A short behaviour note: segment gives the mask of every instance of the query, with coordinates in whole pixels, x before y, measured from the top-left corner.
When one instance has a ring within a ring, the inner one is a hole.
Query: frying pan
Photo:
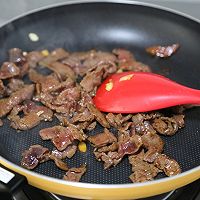
[[[69,1],[69,2],[44,9],[29,14],[16,19],[1,27],[0,32],[0,61],[2,62],[7,59],[7,52],[9,48],[17,47],[27,51],[46,49],[53,49],[58,47],[62,47],[70,51],[84,51],[94,48],[100,50],[110,51],[114,48],[122,47],[132,51],[137,59],[151,66],[155,73],[162,73],[166,70],[169,78],[187,86],[195,88],[200,88],[199,73],[200,75],[200,58],[199,54],[200,50],[200,25],[198,21],[172,11],[146,4],[129,1],[107,1],[103,2],[95,1]],[[28,131],[18,132],[10,127],[8,121],[4,118],[4,126],[0,128],[0,163],[11,170],[11,174],[1,168],[0,172],[4,175],[8,186],[15,189],[25,179],[19,179],[17,174],[12,178],[13,171],[26,177],[29,184],[44,190],[65,196],[88,199],[129,199],[146,197],[155,195],[166,192],[185,185],[195,180],[200,178],[200,147],[199,143],[200,131],[200,108],[198,107],[186,111],[186,122],[185,127],[172,137],[162,137],[165,142],[165,146],[164,153],[177,160],[181,165],[183,172],[179,175],[172,177],[165,177],[161,174],[155,180],[144,183],[131,183],[128,177],[131,173],[131,168],[126,158],[116,167],[104,171],[102,164],[96,161],[92,152],[92,148],[89,144],[86,154],[78,152],[75,157],[67,161],[70,167],[78,166],[87,162],[87,172],[79,183],[66,181],[60,179],[64,173],[60,170],[56,168],[52,161],[42,164],[33,171],[26,170],[20,167],[21,153],[31,145],[36,144],[40,144],[51,149],[54,148],[50,142],[43,142],[38,134],[39,130],[43,128],[52,126],[58,123],[57,121],[42,123],[36,127]],[[150,57],[144,51],[145,47],[157,44],[166,45],[178,42],[181,46],[179,51],[169,59],[164,60]],[[36,33],[39,37],[39,41],[33,42],[29,39],[28,33]],[[100,131],[100,127],[90,134],[94,134]]]

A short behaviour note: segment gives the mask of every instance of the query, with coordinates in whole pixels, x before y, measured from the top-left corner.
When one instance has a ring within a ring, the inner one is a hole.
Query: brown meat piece
[[[130,120],[132,116],[131,114],[125,115],[127,116],[122,116],[122,114],[118,114],[114,115],[113,113],[108,113],[106,116],[106,118],[109,124],[114,127],[117,128],[121,127],[123,123],[129,120],[129,118]]]
[[[4,79],[11,78],[20,74],[20,69],[12,62],[4,62],[1,67],[0,70],[0,79]]]
[[[5,87],[3,82],[0,78],[0,97],[3,97],[6,93],[6,87]]]
[[[25,59],[23,55],[22,50],[18,48],[14,48],[10,49],[8,53],[9,53],[9,61],[15,63],[22,63],[26,60]]]
[[[144,155],[144,151],[141,151],[139,154],[135,155],[129,156],[129,162],[132,166],[132,169],[133,173],[128,177],[130,178],[132,182],[145,182],[153,179],[160,171],[159,169],[152,164],[148,163],[143,160]]]
[[[148,151],[145,153],[144,160],[149,162],[152,163],[156,158],[158,154],[162,152],[164,147],[164,143],[160,136],[155,133],[151,132],[149,132],[145,133],[145,134],[141,136],[143,145]]]
[[[164,173],[168,176],[173,176],[178,174],[181,173],[181,169],[179,165],[175,160],[170,158],[164,154],[160,154],[156,159],[154,163],[155,163],[155,166],[164,171]]]
[[[95,121],[93,122],[92,123],[88,125],[86,129],[89,131],[90,131],[94,130],[97,124],[97,122]]]
[[[117,56],[118,62],[125,62],[131,60],[135,60],[134,56],[130,51],[123,49],[114,49],[112,52]]]
[[[160,136],[156,134],[151,132],[148,132],[146,133],[141,136],[142,142],[145,148],[149,150],[152,149],[153,149],[160,153],[162,152],[164,147],[164,143]]]
[[[36,126],[41,122],[39,121],[51,121],[53,116],[53,112],[49,109],[43,106],[39,106],[35,104],[35,103],[31,101],[27,101],[23,106],[18,105],[13,108],[13,109],[8,117],[8,118],[11,122],[11,127],[15,129],[23,130],[27,130],[32,128]],[[23,111],[24,115],[23,117],[20,117],[19,112],[20,112]]]
[[[118,131],[122,134],[127,132],[128,131],[129,133],[129,128],[133,129],[132,128],[133,123],[131,122],[125,122],[122,126],[118,128]]]
[[[119,156],[118,152],[114,151],[114,152],[109,151],[107,154],[104,152],[102,152],[94,151],[94,154],[97,160],[99,161],[103,161],[104,163],[104,169],[107,169],[111,167],[111,166],[115,166],[123,159]]]
[[[25,100],[30,99],[31,99],[32,96],[34,91],[34,85],[25,85],[24,87],[13,93],[12,93],[10,97],[2,99],[0,99],[0,117],[2,117],[10,112],[12,108],[21,103]]]
[[[62,151],[58,151],[57,149],[53,150],[51,154],[60,159],[65,159],[66,157],[68,158],[72,158],[76,152],[77,150],[77,145],[69,145],[67,148]]]
[[[140,135],[143,135],[149,132],[153,134],[157,133],[156,132],[149,122],[150,121],[143,121],[145,122],[135,125],[131,126],[135,128],[135,132]]]
[[[64,180],[71,181],[79,182],[81,178],[86,171],[86,165],[83,165],[78,168],[70,168],[63,177]]]
[[[97,88],[97,86],[99,86],[101,84],[102,80],[103,72],[103,68],[96,68],[96,69],[87,73],[85,77],[84,77],[80,83],[80,84],[84,89],[87,92],[91,92]]]
[[[144,119],[144,115],[139,113],[134,115],[133,114],[132,119],[133,123],[136,125],[143,123]]]
[[[69,125],[68,127],[56,126],[49,128],[42,129],[39,133],[41,137],[43,140],[47,140],[51,139],[55,147],[60,151],[62,151],[68,147],[66,146],[68,146],[74,142],[74,140],[78,140],[80,141],[85,140],[86,136],[79,130],[73,125]]]
[[[184,117],[185,119],[185,115],[181,114],[179,115],[173,115],[173,117],[172,118],[177,122],[178,126],[178,128],[183,128],[185,124]]]
[[[26,62],[26,58],[23,54],[22,50],[17,48],[12,48],[14,49],[10,49],[9,52],[9,61],[15,63],[17,67],[19,67],[20,70],[19,77],[23,77],[24,75],[28,73],[29,67],[29,65],[27,61]]]
[[[158,156],[159,154],[156,149],[150,149],[145,153],[144,157],[144,161],[148,162],[149,163],[153,163]]]
[[[23,80],[19,79],[11,78],[9,81],[9,83],[7,85],[8,88],[7,91],[8,94],[13,94],[11,93],[15,92],[20,89],[24,87],[25,84],[24,84]]]
[[[89,68],[88,66],[84,66],[83,64],[86,59],[91,56],[91,58],[96,51],[94,50],[89,50],[91,51],[83,52],[75,52],[70,54],[70,56],[69,56],[63,60],[62,59],[62,63],[66,64],[67,65],[71,68],[72,68],[74,72],[78,75],[82,76],[87,72]]]
[[[54,114],[59,121],[61,126],[68,126],[70,123],[68,117],[65,116],[65,114],[56,113]]]
[[[119,147],[118,150],[119,156],[122,157],[127,154],[133,154],[137,152],[139,150],[143,143],[142,144],[142,140],[141,137],[137,135],[134,135],[130,137],[124,137],[122,136],[118,142]]]
[[[105,146],[102,147],[97,149],[98,152],[107,152],[111,151],[112,152],[118,150],[118,146],[119,146],[117,142],[112,143],[111,145]]]
[[[29,66],[31,67],[29,68],[35,68],[40,61],[44,58],[44,55],[39,51],[31,51],[33,52],[29,52],[26,56],[27,61]]]
[[[146,52],[153,56],[162,57],[160,58],[165,58],[169,57],[177,51],[180,46],[179,44],[173,44],[169,46],[153,46],[146,48]]]
[[[133,123],[131,130],[134,133],[138,133],[136,134],[142,135],[148,132],[156,133],[156,132],[150,123],[149,119],[150,120],[157,118],[155,117],[160,117],[161,115],[160,113],[154,112],[156,113],[152,112],[154,113],[144,114],[140,113],[133,115],[132,119]],[[146,121],[147,120],[149,121]]]
[[[49,70],[50,69],[56,73],[61,79],[62,80],[66,80],[68,78],[72,78],[70,79],[75,80],[75,74],[73,70],[68,66],[60,62],[54,62],[48,65]]]
[[[81,112],[74,115],[71,120],[72,123],[81,122],[88,121],[92,121],[94,118],[94,114],[93,116],[87,108],[83,108],[85,109],[81,111]]]
[[[133,121],[135,125],[143,123],[145,120],[152,120],[159,117],[164,116],[159,112],[151,112],[147,113],[139,113],[132,116],[132,121]]]
[[[113,52],[114,53],[117,55],[118,61],[118,68],[119,68],[118,72],[128,71],[145,72],[151,72],[151,68],[143,63],[136,61],[132,53],[129,51],[122,49],[114,49]]]
[[[113,127],[118,128],[120,125],[121,127],[121,121],[122,115],[121,114],[115,115],[112,113],[108,113],[106,116],[106,118],[109,124]]]
[[[86,121],[84,122],[80,122],[75,126],[80,130],[84,130],[89,126],[90,122]]]
[[[53,110],[54,110],[59,113],[64,113],[72,115],[76,110],[77,105],[78,101],[80,98],[80,91],[78,87],[72,87],[74,88],[69,88],[63,89],[60,93],[55,92],[47,93],[41,93],[40,98],[41,102],[48,107]],[[59,90],[57,91],[59,92]]]
[[[52,161],[53,160],[57,167],[62,170],[67,171],[68,171],[69,168],[68,167],[66,163],[60,159],[55,156],[51,154],[49,157]]]
[[[67,80],[60,83],[59,83],[57,79],[51,75],[49,75],[42,81],[44,82],[39,85],[41,85],[41,89],[39,89],[38,94],[38,99],[45,105],[51,109],[57,111],[55,112],[62,113],[73,114],[76,110],[79,101],[81,96],[80,89],[80,87],[74,87],[74,83],[71,79],[67,79]],[[37,81],[36,79],[35,77],[35,81]]]
[[[86,107],[87,107],[88,102],[90,104],[94,103],[92,101],[92,97],[86,92],[82,90],[81,91],[81,98],[78,103],[78,107],[77,110],[81,110]]]
[[[92,68],[92,67],[97,65],[102,62],[115,62],[116,60],[116,58],[112,53],[99,51],[97,52],[96,52],[92,54],[90,54],[91,56],[86,59],[83,63],[83,65],[88,67],[89,69]]]
[[[62,48],[58,48],[58,49],[53,50],[50,54],[39,62],[40,65],[48,67],[46,66],[48,66],[52,63],[59,60],[63,59],[69,56],[69,53],[63,49]]]
[[[117,71],[117,67],[116,67],[115,63],[111,62],[101,62],[99,63],[88,71],[86,75],[82,80],[80,83],[80,84],[86,92],[92,92],[92,94],[94,94],[97,88],[101,83],[103,79],[104,79],[111,74]]]
[[[29,149],[24,151],[22,155],[23,157],[21,162],[21,166],[23,166],[25,168],[29,169],[33,169],[40,163],[46,161],[47,155],[49,155],[49,150],[46,148],[40,145],[31,145]]]
[[[176,117],[162,117],[154,119],[153,123],[152,124],[153,128],[158,132],[161,134],[166,135],[174,135],[178,130],[178,129],[183,127],[184,125],[184,116],[178,116]]]
[[[32,69],[30,69],[29,72],[29,79],[35,83],[39,83],[41,88],[41,91],[44,92],[48,91],[56,86],[60,83],[56,76],[53,74],[51,74],[47,76],[45,76],[39,73]]]
[[[130,69],[131,70],[137,72],[151,72],[151,68],[147,65],[141,62],[133,62],[132,65],[129,65]]]
[[[93,114],[95,118],[102,126],[106,128],[110,128],[110,126],[105,117],[95,106],[91,104],[87,104],[87,106],[91,114]]]
[[[29,69],[29,66],[27,62],[24,63],[20,65],[17,66],[20,68],[20,72],[19,77],[21,77],[21,78],[28,73]]]
[[[91,50],[87,52],[77,52],[70,54],[70,56],[62,61],[63,63],[68,65],[69,66],[74,70],[76,74],[78,74],[82,76],[89,70],[99,63],[102,62],[115,62],[116,58],[114,55],[108,52],[104,52],[92,50]]]
[[[104,146],[108,144],[110,144],[117,141],[117,138],[110,132],[109,131],[109,130],[105,128],[103,133],[101,133],[88,137],[88,140],[96,147],[100,147]]]

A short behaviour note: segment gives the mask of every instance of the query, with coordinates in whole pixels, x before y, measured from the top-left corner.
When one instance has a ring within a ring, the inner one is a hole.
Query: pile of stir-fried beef
[[[86,171],[86,164],[72,168],[68,168],[66,161],[70,163],[70,158],[76,153],[77,147],[81,142],[90,143],[94,148],[94,155],[98,161],[103,162],[104,168],[105,169],[115,166],[122,161],[125,156],[129,156],[129,162],[132,166],[132,173],[129,178],[134,182],[142,182],[154,179],[158,173],[164,172],[168,176],[172,176],[181,172],[179,164],[173,159],[163,153],[164,143],[160,135],[170,136],[175,134],[180,128],[184,127],[184,116],[182,107],[174,108],[169,111],[167,115],[160,111],[147,113],[131,114],[126,115],[100,112],[92,103],[92,99],[97,89],[105,78],[114,73],[119,73],[125,71],[136,71],[151,72],[150,67],[136,60],[132,53],[123,49],[114,49],[111,53],[93,50],[85,52],[79,52],[71,53],[61,48],[55,50],[49,53],[47,50],[41,51],[24,52],[17,48],[9,49],[9,60],[3,63],[0,70],[0,118],[7,117],[10,121],[11,127],[17,130],[27,130],[36,126],[42,121],[51,121],[54,116],[60,121],[58,125],[40,130],[38,134],[44,140],[50,140],[55,148],[49,149],[38,144],[31,145],[29,149],[24,151],[22,157],[21,165],[28,169],[33,169],[42,162],[53,161],[57,167],[66,172],[62,179],[74,181],[79,181],[81,177]],[[94,129],[99,123],[105,130],[95,135],[90,135],[90,131]],[[39,72],[44,68],[48,68],[51,73],[46,75]],[[24,77],[28,77],[31,82],[31,85],[24,82]],[[156,51],[154,46],[153,53],[159,51],[166,53],[161,47]],[[117,134],[111,133],[111,128],[117,129]],[[168,53],[170,47],[166,48]],[[2,119],[0,124],[3,125]]]

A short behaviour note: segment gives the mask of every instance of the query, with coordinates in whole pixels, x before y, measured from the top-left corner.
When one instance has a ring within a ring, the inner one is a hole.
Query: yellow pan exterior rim
[[[25,169],[7,160],[0,156],[0,163],[6,167],[20,174],[24,175],[27,179],[29,184],[36,187],[46,191],[50,192],[64,196],[76,198],[89,199],[134,199],[147,197],[156,195],[170,191],[183,186],[192,182],[200,178],[200,166],[190,170],[182,173],[173,177],[162,178],[162,179],[152,181],[143,183],[125,184],[95,184],[76,182],[72,182],[50,177],[31,171]]]

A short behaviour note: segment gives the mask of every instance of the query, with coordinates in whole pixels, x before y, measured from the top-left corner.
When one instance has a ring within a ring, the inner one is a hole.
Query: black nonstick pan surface
[[[22,17],[7,24],[0,28],[0,61],[1,63],[7,59],[7,53],[10,48],[17,47],[25,51],[39,50],[46,49],[52,50],[59,47],[65,48],[69,51],[85,51],[91,49],[110,51],[114,48],[124,48],[133,52],[137,60],[141,61],[151,66],[153,72],[162,74],[177,82],[193,88],[200,88],[200,25],[198,22],[172,12],[144,5],[121,2],[116,3],[112,2],[97,2],[83,3],[79,3],[57,6],[36,12]],[[162,137],[165,142],[164,153],[177,160],[181,167],[183,172],[196,168],[200,165],[200,108],[196,107],[186,111],[186,119],[185,128],[181,129],[174,137]],[[56,119],[52,122],[45,122],[30,130],[26,131],[18,132],[10,127],[8,120],[4,119],[4,126],[0,127],[0,156],[15,164],[20,165],[21,157],[21,153],[31,145],[36,144],[40,144],[53,150],[53,145],[47,141],[43,142],[38,133],[40,129],[58,124]],[[72,167],[87,163],[87,172],[82,178],[82,182],[90,183],[109,184],[118,184],[131,183],[128,177],[131,173],[131,168],[126,158],[117,166],[107,170],[103,170],[103,165],[96,160],[92,152],[93,148],[88,144],[88,149],[86,153],[82,153],[78,152],[73,158],[68,161],[68,165]],[[145,47],[157,44],[162,45],[166,45],[179,42],[180,48],[176,54],[168,59],[153,58],[145,53]],[[62,178],[64,172],[55,167],[54,162],[47,162],[38,166],[34,171],[51,177]],[[39,37],[39,41],[35,42],[31,41],[28,37],[29,33],[36,33]],[[98,128],[89,134],[94,134],[103,128],[99,126]],[[159,175],[158,179],[163,178],[165,175]]]

